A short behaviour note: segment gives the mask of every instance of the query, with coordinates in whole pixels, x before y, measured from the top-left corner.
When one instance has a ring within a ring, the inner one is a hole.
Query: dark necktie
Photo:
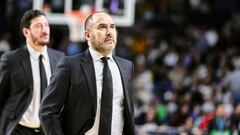
[[[43,55],[40,55],[39,58],[39,64],[40,78],[40,82],[41,86],[40,84],[41,94],[41,98],[43,94],[43,93],[47,86],[47,79],[45,69],[42,61]]]
[[[103,79],[102,92],[101,103],[100,116],[99,131],[99,135],[111,135],[111,131],[112,115],[112,108],[113,90],[112,77],[111,72],[108,65],[108,57],[102,57],[101,60],[102,60],[104,64],[103,73]]]

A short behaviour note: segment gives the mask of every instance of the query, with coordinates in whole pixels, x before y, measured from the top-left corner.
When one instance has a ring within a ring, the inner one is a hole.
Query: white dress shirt
[[[118,67],[111,54],[111,55],[107,56],[111,59],[108,60],[109,67],[112,74],[113,86],[113,100],[112,123],[111,134],[114,135],[122,135],[124,121],[123,112],[123,98],[124,100],[123,91],[123,87],[120,72]],[[103,72],[103,68],[104,64],[101,59],[103,56],[94,50],[90,48],[89,49],[89,50],[93,60],[95,70],[97,89],[97,110],[94,124],[92,128],[84,134],[87,135],[97,135],[99,130],[100,111],[101,105],[102,86]]]
[[[51,74],[51,70],[50,63],[47,51],[47,47],[45,46],[43,51],[42,53],[36,51],[29,45],[27,45],[27,48],[29,52],[30,56],[31,66],[32,70],[33,82],[33,93],[32,97],[31,102],[28,108],[22,117],[19,123],[20,124],[27,127],[32,128],[39,128],[40,126],[40,122],[38,114],[39,110],[41,97],[40,83],[40,79],[39,62],[39,58],[40,54],[44,55],[43,56],[42,60],[45,70],[47,78],[48,83],[49,83]]]

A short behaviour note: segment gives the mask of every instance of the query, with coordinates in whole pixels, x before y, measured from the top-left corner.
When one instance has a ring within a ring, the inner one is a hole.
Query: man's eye
[[[36,25],[35,28],[41,28],[43,26],[39,25]]]
[[[104,26],[100,26],[100,30],[101,29],[107,28]]]

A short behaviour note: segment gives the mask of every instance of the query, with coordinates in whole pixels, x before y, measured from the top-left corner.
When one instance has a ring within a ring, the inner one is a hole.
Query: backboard
[[[132,25],[133,25],[134,21],[135,7],[135,0],[33,0],[33,9],[37,9],[41,10],[45,12],[51,25],[67,25],[69,29],[69,34],[70,32],[69,39],[73,42],[84,41],[84,35],[83,37],[84,32],[83,25],[86,17],[90,14],[96,11],[105,11],[109,13],[113,18],[113,19],[117,26],[124,27],[128,27]]]

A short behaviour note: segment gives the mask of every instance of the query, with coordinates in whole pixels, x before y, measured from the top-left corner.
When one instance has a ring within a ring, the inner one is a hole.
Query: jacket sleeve
[[[60,119],[62,109],[64,108],[65,102],[68,94],[69,88],[69,83],[67,82],[70,82],[69,77],[70,76],[68,71],[67,58],[62,58],[59,62],[56,71],[51,78],[50,84],[47,88],[43,96],[43,98],[40,107],[39,115],[44,133],[46,134],[44,135],[63,135],[63,133],[61,125],[61,117]]]
[[[0,118],[1,116],[1,112],[5,105],[5,103],[7,99],[9,90],[10,80],[10,67],[8,63],[8,59],[7,55],[3,54],[0,61]]]
[[[131,113],[132,122],[134,123],[132,123],[133,127],[133,131],[135,135],[135,129],[134,116],[135,112],[134,107],[134,91],[133,86],[134,72],[134,65],[135,64],[131,63],[131,70],[132,70],[131,74],[132,72],[131,77],[131,83],[130,81],[131,85],[130,83],[131,87],[131,90],[129,96],[130,94],[130,103],[132,112]]]

